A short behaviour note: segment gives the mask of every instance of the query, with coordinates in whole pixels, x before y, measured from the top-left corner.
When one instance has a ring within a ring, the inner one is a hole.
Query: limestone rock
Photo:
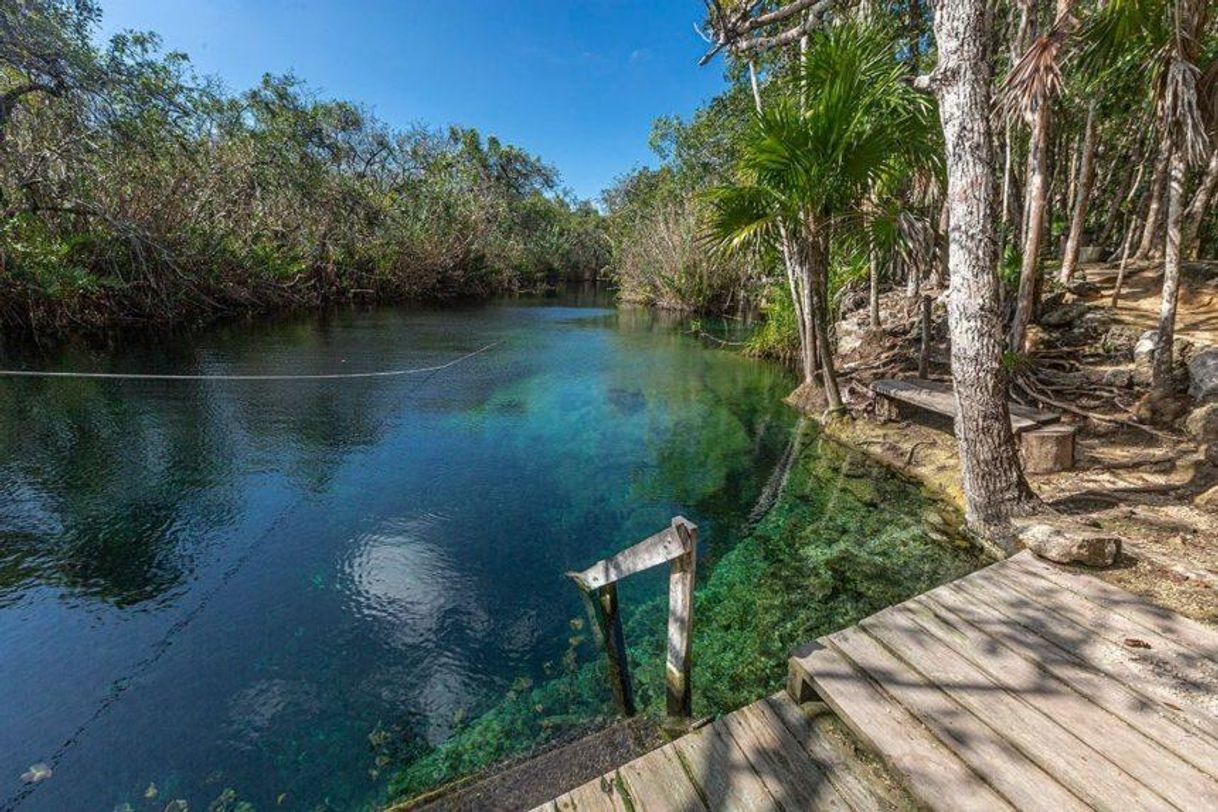
[[[1145,331],[1139,337],[1133,349],[1133,359],[1135,366],[1148,369],[1153,367],[1154,355],[1158,340],[1158,331]]]
[[[1067,564],[1080,564],[1093,567],[1103,567],[1111,565],[1120,555],[1122,543],[1119,538],[1094,529],[1081,526],[1037,522],[1024,525],[1017,530],[1017,539],[1028,549],[1038,556],[1055,562]]]
[[[1193,410],[1188,415],[1185,422],[1185,427],[1188,434],[1201,443],[1209,443],[1218,440],[1218,402],[1205,404]]]
[[[1189,394],[1198,401],[1218,400],[1218,347],[1208,347],[1195,353],[1188,363],[1188,367],[1190,382]]]
[[[836,327],[837,353],[843,356],[849,355],[857,350],[863,345],[865,336],[868,328],[849,320],[841,320]]]

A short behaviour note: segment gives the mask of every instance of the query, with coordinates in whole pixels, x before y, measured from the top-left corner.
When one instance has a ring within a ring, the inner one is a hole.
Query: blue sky
[[[367,104],[393,125],[458,123],[475,127],[530,150],[558,168],[566,184],[582,197],[594,197],[616,176],[637,165],[655,162],[646,145],[651,120],[662,114],[688,114],[722,87],[722,62],[696,67],[704,45],[692,28],[704,6],[697,0],[568,0],[467,0],[144,0],[102,0],[105,34],[128,28],[158,31],[168,49],[187,51],[199,72],[219,76],[231,90],[255,85],[263,73],[294,72],[324,95]]]

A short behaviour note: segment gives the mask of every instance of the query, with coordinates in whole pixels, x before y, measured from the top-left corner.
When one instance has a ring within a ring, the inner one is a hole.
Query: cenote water
[[[685,515],[701,526],[694,674],[696,712],[723,711],[780,686],[789,647],[976,566],[917,490],[801,427],[782,399],[795,382],[785,369],[703,345],[671,318],[563,297],[446,310],[387,309],[234,324],[182,336],[123,336],[109,348],[5,349],[3,367],[214,374],[331,373],[435,366],[497,341],[493,348],[433,374],[327,382],[0,379],[0,810],[162,810],[180,798],[193,809],[360,809],[427,788],[613,717],[602,659],[582,620],[580,598],[563,572],[584,567]],[[640,704],[654,710],[662,703],[663,574],[640,576],[623,590],[628,640]],[[51,776],[30,784],[21,775],[40,762]]]

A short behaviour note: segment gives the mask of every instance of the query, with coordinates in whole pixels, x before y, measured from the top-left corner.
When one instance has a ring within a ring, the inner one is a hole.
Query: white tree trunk
[[[948,303],[952,374],[957,408],[955,430],[961,458],[967,523],[971,528],[1001,543],[1009,518],[1039,506],[1020,469],[1007,401],[1007,377],[1001,361],[1003,346],[996,261],[997,247],[990,128],[992,63],[990,50],[991,4],[984,0],[945,0],[937,6],[934,23],[939,59],[932,81],[938,97],[945,144],[950,211],[949,242],[950,289]]]
[[[1169,396],[1173,393],[1172,378],[1174,341],[1174,330],[1180,278],[1181,234],[1186,158],[1183,147],[1174,144],[1169,150],[1168,198],[1161,302],[1157,338],[1152,375],[1152,391],[1160,396]]]
[[[1086,216],[1094,179],[1094,157],[1096,146],[1096,107],[1094,103],[1088,109],[1075,196],[1071,225],[1062,261],[1060,276],[1062,283],[1068,283],[1076,270]]]
[[[1149,196],[1149,203],[1140,242],[1134,258],[1138,260],[1146,259],[1152,251],[1154,240],[1160,224],[1162,209],[1162,200],[1166,178],[1169,155],[1166,136],[1164,137],[1159,156],[1155,163],[1148,192]]]
[[[1185,213],[1186,222],[1182,240],[1182,249],[1186,257],[1193,260],[1198,257],[1200,245],[1200,229],[1206,215],[1211,209],[1215,193],[1218,189],[1218,146],[1213,151],[1204,177],[1191,203]]]
[[[1028,161],[1028,184],[1026,199],[1025,233],[1016,308],[1008,340],[1008,348],[1014,352],[1023,352],[1027,329],[1033,313],[1040,253],[1045,222],[1045,208],[1048,189],[1047,156],[1050,105],[1046,99],[1037,108],[1033,118]]]

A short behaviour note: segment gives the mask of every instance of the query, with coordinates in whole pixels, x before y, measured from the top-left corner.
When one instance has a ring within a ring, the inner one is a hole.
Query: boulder
[[[1208,347],[1193,354],[1188,363],[1188,369],[1190,382],[1189,393],[1193,398],[1199,401],[1218,400],[1218,347]]]
[[[1114,563],[1120,555],[1122,544],[1118,537],[1090,528],[1079,525],[1053,524],[1034,522],[1021,526],[1017,531],[1017,538],[1022,545],[1038,556],[1058,563],[1077,564],[1094,567],[1106,567]]]
[[[1079,303],[1072,303],[1059,306],[1047,312],[1039,318],[1039,323],[1047,327],[1058,328],[1070,325],[1082,318],[1089,310],[1087,305]]]
[[[1184,422],[1187,433],[1200,443],[1210,443],[1218,440],[1218,402],[1205,404],[1191,411]]]
[[[1133,348],[1133,359],[1135,366],[1147,369],[1153,367],[1154,355],[1158,341],[1158,331],[1145,331],[1139,337]]]
[[[849,320],[842,320],[836,324],[837,353],[844,356],[849,355],[859,349],[863,344],[868,328]]]

